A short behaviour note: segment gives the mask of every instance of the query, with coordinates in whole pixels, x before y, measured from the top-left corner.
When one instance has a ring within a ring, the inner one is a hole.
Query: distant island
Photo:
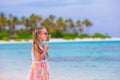
[[[86,19],[82,21],[78,20],[75,24],[74,21],[72,19],[68,19],[64,20],[60,17],[61,18],[56,19],[54,15],[50,15],[48,18],[44,19],[43,20],[42,16],[33,14],[30,16],[28,18],[23,16],[24,17],[19,18],[16,16],[11,15],[13,14],[9,14],[7,18],[4,13],[0,13],[0,40],[3,40],[8,41],[12,39],[16,41],[19,41],[24,39],[25,40],[31,40],[33,38],[32,34],[32,30],[36,27],[38,27],[43,26],[47,28],[48,32],[51,36],[51,38],[59,38],[68,39],[66,40],[70,39],[81,38],[79,39],[90,38],[102,38],[102,39],[106,38],[110,38],[110,36],[101,34],[100,33],[96,33],[93,35],[89,35],[89,30],[88,28],[92,27],[93,23],[94,22],[92,22],[88,19]],[[84,32],[85,29],[87,29],[87,32]]]

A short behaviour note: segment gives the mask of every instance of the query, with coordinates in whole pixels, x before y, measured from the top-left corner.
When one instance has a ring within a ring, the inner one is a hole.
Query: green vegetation
[[[90,37],[95,38],[102,38],[102,39],[106,38],[110,38],[110,36],[107,36],[97,33],[92,36]]]
[[[27,40],[31,39],[33,38],[32,34],[32,30],[36,27],[45,26],[48,31],[48,33],[51,34],[52,39],[53,38],[62,38],[67,39],[84,38],[107,38],[111,36],[107,36],[97,33],[95,34],[90,36],[89,34],[83,34],[85,29],[92,26],[93,25],[91,21],[87,19],[86,19],[82,21],[79,20],[75,23],[70,19],[63,20],[61,17],[57,19],[56,20],[54,15],[50,15],[48,18],[44,19],[40,16],[32,14],[29,18],[23,17],[19,19],[18,18],[17,16],[14,16],[11,14],[10,13],[8,18],[4,15],[6,14],[0,13],[0,40],[4,40],[9,41],[7,40],[13,39],[17,41],[21,41],[22,39]],[[22,26],[22,28],[19,28],[19,26]],[[83,27],[83,26],[87,26],[84,28]]]

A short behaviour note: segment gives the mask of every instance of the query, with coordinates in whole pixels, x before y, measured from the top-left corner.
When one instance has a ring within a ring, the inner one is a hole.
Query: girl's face
[[[41,29],[41,32],[39,33],[38,34],[39,39],[42,39],[42,41],[48,41],[48,33],[46,29],[45,28]]]

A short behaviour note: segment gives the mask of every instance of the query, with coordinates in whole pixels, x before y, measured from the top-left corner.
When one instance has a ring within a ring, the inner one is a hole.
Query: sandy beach
[[[120,41],[120,38],[107,38],[103,39],[97,38],[87,38],[81,39],[79,38],[67,40],[65,39],[60,38],[58,39],[51,39],[50,42],[83,42],[96,41]]]
[[[107,38],[103,39],[97,38],[88,38],[80,39],[80,38],[65,40],[67,39],[57,38],[51,38],[49,42],[85,42],[98,41],[120,41],[120,38]],[[29,41],[24,40],[18,41],[12,40],[6,41],[0,40],[0,44],[4,44],[15,43],[32,43],[32,40],[27,40]]]

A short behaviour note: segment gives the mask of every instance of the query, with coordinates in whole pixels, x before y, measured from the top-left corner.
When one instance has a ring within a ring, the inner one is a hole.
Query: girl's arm
[[[46,56],[47,50],[45,48],[42,53],[42,54],[39,53],[37,47],[35,46],[34,50],[34,54],[35,58],[39,61],[41,61],[44,56]]]

